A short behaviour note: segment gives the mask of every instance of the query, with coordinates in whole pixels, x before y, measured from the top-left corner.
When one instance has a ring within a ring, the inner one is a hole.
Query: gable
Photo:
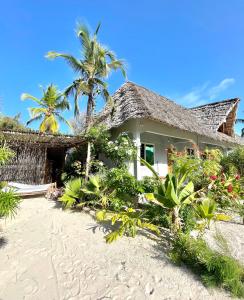
[[[236,117],[236,113],[239,101],[238,97],[233,99],[231,99],[213,103],[208,104],[193,108],[190,109],[195,115],[199,120],[201,120],[208,129],[214,132],[221,132],[230,136],[234,136],[234,126]]]

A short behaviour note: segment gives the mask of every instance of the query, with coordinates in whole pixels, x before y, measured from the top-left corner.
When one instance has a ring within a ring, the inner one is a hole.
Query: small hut
[[[60,183],[62,170],[64,166],[66,153],[68,149],[82,145],[84,141],[78,136],[55,134],[46,134],[34,131],[25,132],[21,131],[0,131],[0,137],[15,153],[15,157],[6,165],[0,167],[0,181],[12,181],[31,184],[44,184],[54,182]]]

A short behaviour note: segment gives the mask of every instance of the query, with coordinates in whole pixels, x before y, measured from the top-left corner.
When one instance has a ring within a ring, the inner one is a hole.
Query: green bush
[[[14,217],[16,214],[20,201],[20,197],[18,195],[17,196],[13,190],[5,191],[0,190],[0,218],[5,217]]]
[[[152,222],[152,223],[161,227],[168,228],[170,228],[171,224],[171,217],[166,209],[160,206],[159,206],[149,203],[150,204],[145,204],[144,203],[143,208],[145,212],[145,217]]]
[[[244,297],[244,267],[237,261],[233,258],[225,254],[221,254],[216,251],[212,250],[203,239],[194,239],[186,235],[180,234],[173,242],[173,247],[170,254],[171,259],[176,263],[183,263],[190,268],[197,274],[200,276],[204,284],[208,286],[213,286],[225,288],[225,289],[230,291],[233,296]]]
[[[116,168],[109,169],[106,178],[106,182],[107,186],[111,189],[116,190],[117,194],[118,195],[126,197],[124,198],[132,197],[136,197],[138,194],[143,192],[143,190],[139,181],[137,181],[135,177],[129,173],[129,172],[125,166],[124,167]]]
[[[204,158],[201,158],[187,155],[187,152],[179,153],[172,153],[171,158],[173,162],[173,173],[183,173],[187,172],[187,179],[193,182],[196,190],[207,187],[211,180],[209,176],[219,174],[222,168],[220,162],[222,157],[222,153],[217,149],[212,150],[206,150],[204,154]]]
[[[244,175],[244,148],[243,146],[241,147],[241,146],[234,149],[234,150],[230,152],[222,158],[221,162],[222,168],[223,166],[224,171],[231,175],[238,173],[242,178]]]
[[[151,193],[155,191],[155,190],[158,186],[158,180],[155,179],[155,177],[145,176],[140,182],[141,187],[144,193]]]

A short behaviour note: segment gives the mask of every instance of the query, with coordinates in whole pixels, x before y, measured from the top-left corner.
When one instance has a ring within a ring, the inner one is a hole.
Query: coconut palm
[[[106,102],[111,100],[107,88],[107,84],[104,80],[112,71],[120,69],[125,77],[124,61],[117,59],[115,54],[106,47],[100,44],[97,40],[97,36],[100,28],[100,23],[93,34],[91,34],[87,26],[78,23],[77,30],[77,35],[81,43],[82,51],[82,57],[78,59],[69,54],[58,53],[52,51],[47,53],[47,57],[51,59],[62,57],[78,75],[76,79],[72,83],[65,91],[66,96],[73,95],[75,104],[74,114],[79,115],[79,108],[78,101],[81,96],[85,96],[87,99],[86,124],[86,130],[89,130],[92,123],[92,117],[93,117],[96,104],[96,97],[99,95],[103,97]],[[87,151],[86,168],[85,178],[88,179],[89,171],[89,167],[91,156],[91,144],[88,143]]]
[[[239,123],[244,124],[244,119],[238,119],[237,118],[236,123]],[[244,136],[244,128],[242,128],[241,135],[243,138]]]
[[[43,95],[41,99],[39,99],[29,94],[24,93],[20,96],[22,100],[30,99],[40,106],[38,107],[33,107],[29,108],[31,119],[27,123],[27,125],[35,121],[41,121],[39,129],[42,132],[53,133],[57,133],[59,128],[59,122],[62,122],[69,126],[70,126],[69,122],[61,115],[61,111],[62,112],[69,109],[69,103],[65,95],[58,91],[57,87],[51,84],[46,89],[42,89]]]

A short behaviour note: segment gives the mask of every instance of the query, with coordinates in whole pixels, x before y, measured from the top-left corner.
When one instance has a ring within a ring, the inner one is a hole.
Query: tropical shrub
[[[217,213],[217,205],[215,201],[213,199],[209,198],[203,198],[205,199],[201,199],[200,203],[198,203],[194,206],[196,214],[196,217],[202,221],[202,222],[200,225],[200,229],[204,230],[205,228],[209,228],[212,220],[217,221],[227,221],[231,219],[230,217],[224,214]]]
[[[141,188],[144,193],[150,193],[154,192],[158,185],[158,180],[154,178],[156,177],[145,176],[145,178],[144,176],[142,180],[140,180],[140,182]]]
[[[108,171],[106,177],[106,183],[108,187],[108,188],[116,190],[117,194],[128,198],[129,197],[137,197],[139,193],[142,193],[143,191],[141,184],[137,181],[135,177],[129,173],[128,169],[124,166],[123,166],[119,168],[113,168],[109,170]]]
[[[107,243],[111,243],[116,240],[121,236],[126,235],[131,237],[135,237],[136,233],[137,233],[138,229],[147,229],[157,234],[160,234],[158,227],[151,223],[143,217],[144,213],[143,211],[139,211],[132,208],[129,208],[125,211],[117,213],[105,211],[99,211],[96,215],[96,219],[100,222],[109,221],[114,228],[111,233],[107,234],[105,237]]]
[[[11,117],[0,114],[0,130],[4,130],[19,131],[29,131],[20,121],[20,114],[15,115],[17,116]]]
[[[234,176],[230,175],[226,175],[225,173],[221,173],[220,175],[216,176],[210,176],[211,182],[208,187],[208,193],[219,205],[222,208],[234,207],[239,200],[244,195],[244,191],[241,184],[240,177],[239,175]]]
[[[234,150],[230,152],[222,158],[221,163],[223,170],[227,173],[231,175],[238,173],[242,178],[244,175],[244,147],[242,146],[239,147],[235,148]]]
[[[84,167],[85,151],[86,151],[84,147],[81,146],[74,149],[72,149],[72,151],[68,153],[63,170],[62,177],[62,181],[65,182],[66,182],[71,179],[81,177],[84,173]]]
[[[5,217],[13,217],[16,215],[17,211],[19,205],[21,200],[19,196],[13,191],[15,190],[10,190],[6,191],[0,190],[0,218]]]
[[[193,182],[196,189],[200,189],[207,186],[211,181],[210,176],[214,176],[220,173],[222,168],[220,162],[222,158],[222,154],[220,150],[216,149],[211,150],[206,150],[202,156],[203,157],[199,157],[189,156],[186,151],[180,153],[174,152],[172,153],[171,158],[173,162],[173,173],[187,173],[188,180]]]
[[[15,156],[15,153],[3,143],[3,146],[0,146],[0,166],[5,164],[5,163]]]
[[[153,173],[160,183],[154,193],[147,193],[146,196],[147,200],[152,202],[168,210],[171,215],[172,219],[172,223],[173,227],[172,228],[177,231],[181,229],[181,222],[179,214],[181,208],[191,203],[195,198],[196,192],[194,192],[194,185],[190,180],[186,185],[185,183],[187,176],[187,172],[184,173],[180,172],[177,175],[173,174],[168,174],[164,182],[160,178],[155,170],[145,161],[142,158],[141,160],[145,166],[146,165]]]
[[[65,183],[65,187],[63,195],[59,198],[59,201],[61,201],[63,205],[64,208],[70,208],[74,207],[79,204],[83,196],[83,192],[81,190],[83,182],[84,181],[80,178],[76,178],[70,180]]]
[[[15,216],[18,206],[20,202],[20,198],[19,196],[15,194],[14,190],[10,189],[4,190],[2,189],[7,187],[5,182],[0,182],[0,218],[3,217],[11,217]],[[0,147],[0,166],[3,165],[12,158],[15,154],[11,149],[6,146],[4,142],[3,141],[3,146]]]
[[[193,239],[188,235],[180,234],[173,240],[171,253],[170,254],[171,259],[176,263],[180,264],[182,263],[193,270],[197,274],[200,276],[204,284],[211,287],[215,286],[224,288],[232,293],[233,296],[244,297],[244,268],[238,261],[226,254],[221,254],[211,249],[203,239]]]

